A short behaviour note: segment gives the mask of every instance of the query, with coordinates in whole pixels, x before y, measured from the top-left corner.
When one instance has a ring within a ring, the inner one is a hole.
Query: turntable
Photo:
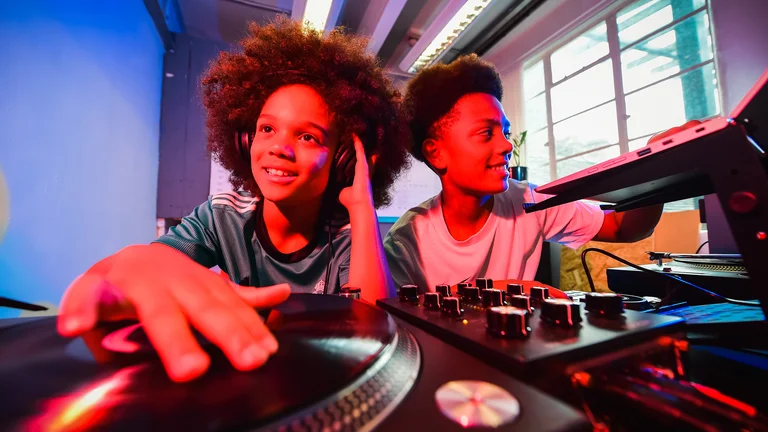
[[[83,430],[301,430],[324,431],[357,430],[456,430],[472,426],[500,427],[506,430],[587,430],[592,428],[583,413],[511,377],[365,302],[334,296],[296,294],[271,311],[267,324],[280,343],[279,351],[261,368],[250,372],[237,372],[218,349],[202,341],[212,358],[211,369],[199,380],[182,384],[171,382],[138,324],[120,322],[105,329],[106,336],[89,347],[83,338],[65,339],[57,335],[55,318],[15,320],[0,328],[0,386],[4,391],[0,407],[0,423],[9,430],[58,431]]]

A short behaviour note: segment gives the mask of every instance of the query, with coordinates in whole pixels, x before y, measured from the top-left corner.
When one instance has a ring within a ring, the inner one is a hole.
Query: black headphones
[[[333,184],[329,183],[333,194],[337,195],[343,188],[351,185],[353,181],[356,161],[355,151],[351,142],[342,142],[334,158],[334,163],[331,169],[331,179],[333,179]],[[246,131],[237,131],[235,134],[235,146],[243,160],[250,164],[250,150],[253,139],[253,133]],[[328,241],[328,259],[326,267],[324,294],[327,294],[328,287],[330,280],[330,274],[332,259],[334,254],[333,249],[331,230],[331,218],[329,217],[327,221]]]

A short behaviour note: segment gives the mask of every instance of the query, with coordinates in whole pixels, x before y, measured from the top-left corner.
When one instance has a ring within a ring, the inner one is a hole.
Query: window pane
[[[666,203],[664,205],[664,212],[674,212],[692,210],[697,209],[696,202],[697,198],[688,198],[683,200]]]
[[[702,11],[648,40],[642,42],[623,52],[621,56],[625,94],[636,89],[674,74],[682,70],[713,58],[713,52],[711,38],[709,33],[708,16],[706,11]]]
[[[603,62],[552,88],[552,107],[553,121],[556,122],[562,119],[615,98],[614,85],[611,58]]]
[[[607,41],[607,25],[603,22],[579,36],[563,47],[554,52],[551,57],[552,73],[552,82],[555,83],[603,57],[608,55],[609,49]]]
[[[599,147],[618,143],[618,133],[615,101],[594,109],[554,125],[554,130],[556,157],[558,159]]]
[[[531,183],[538,185],[542,185],[551,181],[550,174],[550,162],[549,158],[548,133],[547,128],[528,134],[526,141],[526,159],[525,164],[528,168],[528,176]]]
[[[542,94],[534,98],[525,102],[525,125],[528,130],[536,130],[547,126],[546,107],[546,94]]]
[[[617,19],[619,34],[620,46],[623,47],[640,39],[652,32],[705,5],[705,0],[641,0],[631,4],[618,12]]]
[[[717,95],[717,83],[712,63],[677,77],[669,79],[626,97],[628,134],[630,139],[649,134],[683,124],[688,120],[708,118],[719,114],[720,110]]]
[[[557,162],[557,176],[560,178],[576,172],[620,155],[619,145],[615,145],[608,148],[588,153],[572,158]]]
[[[543,92],[545,88],[543,61],[540,61],[524,69],[523,74],[523,86],[525,99],[527,100]]]

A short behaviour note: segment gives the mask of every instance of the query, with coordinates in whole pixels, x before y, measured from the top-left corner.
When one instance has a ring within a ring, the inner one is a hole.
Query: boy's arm
[[[361,298],[369,302],[374,302],[379,299],[394,296],[395,292],[393,283],[387,267],[380,235],[376,213],[374,208],[368,167],[363,146],[358,137],[354,135],[354,143],[356,155],[356,160],[354,181],[352,185],[342,190],[339,197],[340,202],[346,207],[350,215],[351,235],[351,248],[348,286],[361,288]]]
[[[623,212],[605,211],[603,223],[598,233],[593,239],[597,241],[608,242],[635,242],[649,237],[653,232],[655,227],[659,221],[663,211],[663,204]]]

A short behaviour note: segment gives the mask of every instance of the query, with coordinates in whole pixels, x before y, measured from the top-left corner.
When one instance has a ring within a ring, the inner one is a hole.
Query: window
[[[638,0],[625,5],[585,31],[526,62],[523,71],[523,88],[525,127],[528,131],[526,163],[531,181],[541,185],[621,154],[644,146],[654,134],[694,119],[707,119],[721,114],[707,0]],[[666,205],[667,210],[693,209],[695,205],[692,199]]]

